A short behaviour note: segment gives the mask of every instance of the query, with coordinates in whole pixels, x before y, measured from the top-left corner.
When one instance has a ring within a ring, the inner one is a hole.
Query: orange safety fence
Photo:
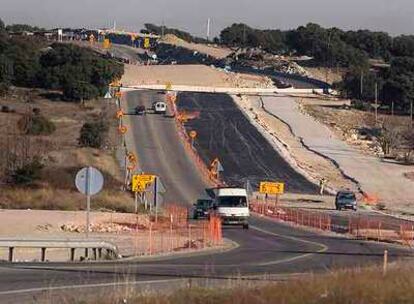
[[[250,211],[263,215],[285,222],[291,223],[296,225],[309,227],[320,230],[350,235],[358,239],[372,240],[390,242],[395,242],[411,246],[414,242],[414,222],[393,218],[377,218],[364,215],[363,216],[354,214],[334,217],[330,214],[319,211],[309,210],[300,208],[282,207],[270,202],[254,201],[250,203]]]
[[[151,255],[170,252],[200,249],[213,246],[217,246],[222,244],[222,233],[221,218],[212,215],[208,220],[192,221],[191,223],[188,219],[187,209],[176,205],[168,205],[164,210],[163,215],[159,217],[157,222],[150,221],[146,230],[146,235],[147,239],[142,242],[147,244],[136,250],[136,255]]]

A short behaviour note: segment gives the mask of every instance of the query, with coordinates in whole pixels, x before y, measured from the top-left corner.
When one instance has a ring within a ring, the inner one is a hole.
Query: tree
[[[26,24],[11,24],[13,25],[8,25],[4,28],[9,32],[21,32],[25,31],[30,32],[42,31],[46,29],[38,27],[37,26],[33,26]]]
[[[390,155],[393,149],[400,147],[403,141],[403,133],[400,127],[396,121],[388,119],[388,120],[383,121],[380,127],[380,132],[377,138],[382,150],[385,155]]]
[[[86,82],[80,81],[73,81],[75,82],[70,81],[65,84],[63,88],[63,95],[66,101],[67,100],[72,100],[79,101],[83,102],[85,100],[89,100],[95,98],[99,95],[99,92],[97,88],[93,85]]]
[[[19,185],[27,185],[31,184],[35,181],[40,178],[41,171],[44,167],[42,163],[39,158],[35,158],[29,162],[24,164],[20,167],[17,168],[12,174],[12,180],[14,184]]]
[[[393,43],[392,37],[386,33],[382,32],[374,32],[366,30],[359,30],[357,31],[351,31],[343,32],[341,36],[342,40],[353,47],[362,51],[366,54],[372,58],[381,59],[388,61],[391,56],[391,51]]]
[[[80,146],[84,147],[101,148],[103,145],[108,131],[108,127],[101,119],[100,121],[90,122],[85,123],[82,127],[80,133],[79,142]]]
[[[49,135],[53,133],[56,129],[55,124],[39,113],[34,112],[29,114],[23,115],[18,122],[19,129],[23,131],[26,135]]]
[[[396,107],[401,110],[407,113],[410,111],[410,105],[414,98],[414,57],[395,57],[391,62],[391,68],[387,78],[384,85],[384,101],[388,103],[395,102]]]
[[[414,57],[414,35],[402,35],[397,37],[393,39],[392,55],[398,57]]]

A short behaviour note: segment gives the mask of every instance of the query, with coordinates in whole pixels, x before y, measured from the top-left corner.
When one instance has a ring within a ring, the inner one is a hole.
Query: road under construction
[[[350,239],[336,235],[318,233],[289,225],[264,217],[254,215],[250,222],[251,229],[247,231],[239,228],[224,228],[223,235],[237,246],[231,250],[204,253],[204,254],[157,258],[153,260],[131,259],[127,261],[96,263],[52,263],[41,265],[33,263],[6,264],[0,267],[0,303],[30,302],[47,292],[49,299],[76,292],[78,297],[96,295],[104,296],[126,286],[139,290],[155,290],[182,287],[182,282],[213,286],[233,278],[239,280],[285,279],[299,273],[320,272],[345,267],[365,266],[382,261],[384,250],[388,250],[389,261],[412,257],[411,250],[401,246]],[[224,169],[224,179],[229,182],[251,176],[283,179],[289,186],[288,191],[303,193],[315,191],[316,187],[293,170],[276,151],[272,149],[243,116],[227,95],[212,95],[186,93],[178,98],[181,109],[200,111],[200,117],[187,123],[187,128],[198,130],[196,148],[205,160],[209,160],[213,155],[221,158]],[[142,170],[160,177],[166,189],[164,203],[172,202],[190,204],[202,194],[208,183],[186,150],[178,133],[173,117],[148,114],[144,116],[129,115],[130,135],[127,139],[131,148],[135,150]],[[125,94],[122,102],[126,113],[131,113],[134,107],[140,104],[147,106],[154,101],[163,100],[166,96],[156,92],[136,91]]]

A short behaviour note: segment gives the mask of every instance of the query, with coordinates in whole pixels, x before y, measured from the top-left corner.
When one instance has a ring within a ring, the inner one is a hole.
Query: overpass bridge
[[[242,94],[240,95],[270,96],[284,94],[324,94],[324,89],[317,88],[311,89],[285,88],[251,88],[229,87],[196,86],[184,85],[173,85],[167,88],[165,84],[142,84],[140,85],[134,85],[122,86],[122,91],[145,90],[168,91],[184,92],[203,93],[214,93],[234,95]],[[334,93],[332,90],[330,93]]]

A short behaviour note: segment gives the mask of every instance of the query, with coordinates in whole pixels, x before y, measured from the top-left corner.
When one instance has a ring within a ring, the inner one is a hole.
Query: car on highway
[[[135,114],[138,115],[144,115],[146,114],[146,110],[145,106],[141,105],[139,105],[135,107]]]
[[[198,199],[196,203],[194,204],[192,214],[193,219],[198,219],[207,218],[209,214],[209,211],[213,201],[209,198],[205,198],[201,199]]]
[[[152,106],[154,113],[159,114],[163,114],[165,115],[167,111],[167,104],[164,102],[160,101],[158,102],[154,102]]]
[[[240,188],[226,187],[228,188],[221,188],[209,189],[208,193],[213,193],[214,197],[210,213],[215,214],[220,216],[224,225],[241,225],[245,229],[249,229],[248,219],[250,215],[248,204],[248,197],[246,189]]]
[[[357,199],[355,193],[351,191],[339,191],[336,195],[335,200],[335,204],[336,210],[349,209],[351,209],[355,211],[357,210]]]

